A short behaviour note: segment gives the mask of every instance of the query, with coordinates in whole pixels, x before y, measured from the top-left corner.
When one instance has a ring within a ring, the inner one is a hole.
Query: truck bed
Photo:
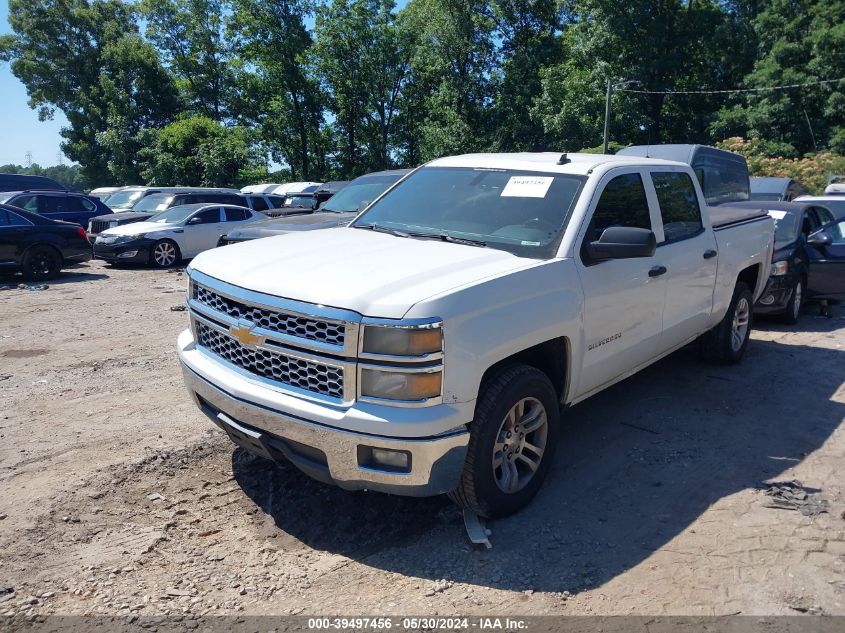
[[[760,218],[768,215],[762,208],[758,209],[742,207],[722,206],[708,206],[712,226],[714,230],[734,224],[740,223]]]

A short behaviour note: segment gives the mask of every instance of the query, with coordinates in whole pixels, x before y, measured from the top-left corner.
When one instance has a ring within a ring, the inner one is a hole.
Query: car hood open
[[[360,229],[341,227],[316,231],[292,233],[223,247],[204,252],[192,261],[192,269],[234,285],[279,297],[352,310],[367,316],[400,319],[419,301],[468,284],[538,264],[541,260],[521,258],[502,250],[428,240],[406,238]]]

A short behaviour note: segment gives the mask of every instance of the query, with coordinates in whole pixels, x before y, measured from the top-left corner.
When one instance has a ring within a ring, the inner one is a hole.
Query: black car
[[[732,206],[764,208],[775,221],[775,243],[769,280],[766,288],[755,306],[755,313],[775,315],[790,324],[796,323],[799,317],[802,304],[805,300],[828,298],[829,292],[837,284],[831,284],[828,262],[830,258],[824,252],[825,246],[819,243],[816,237],[821,229],[834,221],[834,215],[830,210],[818,203],[792,202],[773,202],[739,203]],[[845,289],[845,276],[841,276],[840,286]]]
[[[366,206],[411,171],[409,168],[372,173],[359,177],[345,186],[314,213],[279,218],[256,223],[230,232],[221,238],[219,245],[223,245],[292,232],[336,227],[347,224]]]
[[[7,173],[0,173],[0,192],[30,190],[58,190],[63,191],[68,188],[48,177],[31,175]]]
[[[0,202],[23,209],[50,219],[74,223],[86,227],[91,218],[112,211],[98,197],[69,191],[39,190],[3,192],[0,196]]]
[[[78,225],[54,220],[8,205],[0,204],[0,272],[22,272],[27,279],[36,280],[43,280],[55,277],[63,267],[69,264],[89,261],[92,256],[92,247],[83,228]]]

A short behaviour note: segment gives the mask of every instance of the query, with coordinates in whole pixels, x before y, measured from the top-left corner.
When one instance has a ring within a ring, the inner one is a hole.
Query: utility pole
[[[31,168],[33,160],[32,159],[32,153],[31,151],[27,151],[25,155],[25,165],[27,168]]]
[[[610,79],[608,79],[607,83],[604,126],[603,145],[603,153],[608,155],[609,143],[609,129],[610,107],[613,85]]]

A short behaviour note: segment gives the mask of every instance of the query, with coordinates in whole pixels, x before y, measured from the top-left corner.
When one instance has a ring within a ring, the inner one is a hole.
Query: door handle
[[[710,259],[716,257],[718,254],[716,250],[711,249],[704,251],[703,258],[706,259]]]
[[[648,273],[649,277],[653,277],[652,278],[660,276],[667,272],[667,267],[660,265],[662,266],[656,266],[650,269]]]

